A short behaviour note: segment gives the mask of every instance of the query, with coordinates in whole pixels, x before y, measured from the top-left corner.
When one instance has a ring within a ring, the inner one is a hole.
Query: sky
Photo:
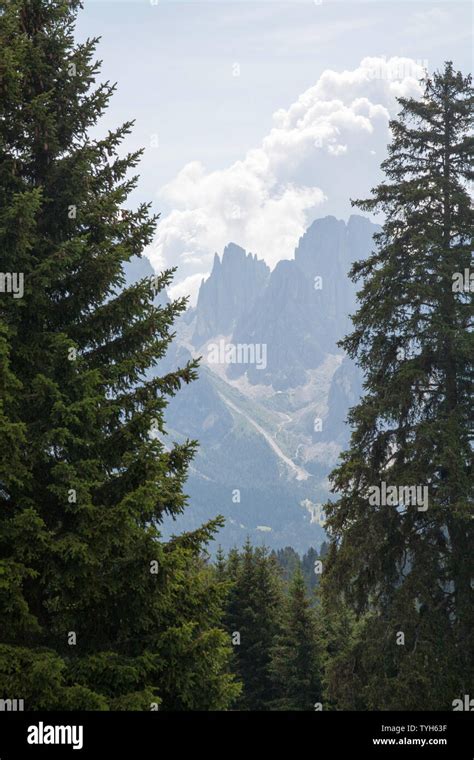
[[[292,258],[299,239],[313,219],[330,214],[346,220],[352,212],[350,198],[365,198],[382,176],[379,168],[390,139],[388,121],[398,113],[397,97],[421,95],[419,77],[432,72],[449,59],[466,74],[472,71],[473,7],[468,1],[418,2],[414,0],[372,0],[368,2],[331,0],[259,0],[85,0],[76,28],[77,39],[101,36],[97,52],[102,62],[102,79],[117,82],[117,90],[96,134],[135,118],[135,127],[122,149],[146,148],[139,169],[140,181],[127,206],[148,200],[160,217],[155,240],[146,252],[157,272],[167,266],[179,267],[171,295],[189,295],[194,303],[201,280],[209,274],[214,256],[232,241],[265,259],[272,268],[281,258]]]

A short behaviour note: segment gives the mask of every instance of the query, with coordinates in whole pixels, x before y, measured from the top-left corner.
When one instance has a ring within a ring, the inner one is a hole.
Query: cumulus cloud
[[[207,279],[209,273],[197,273],[184,278],[183,280],[179,280],[168,289],[168,295],[173,300],[182,297],[189,297],[190,304],[196,302],[200,286],[203,280]]]
[[[260,256],[272,267],[282,258],[291,258],[300,237],[313,219],[320,215],[330,213],[345,217],[350,213],[350,198],[366,197],[379,178],[379,166],[384,157],[389,136],[388,121],[398,110],[397,97],[420,95],[419,81],[424,72],[420,64],[405,58],[382,58],[366,57],[356,69],[339,72],[328,70],[290,106],[274,113],[272,130],[264,137],[260,146],[249,151],[242,159],[223,169],[209,172],[198,160],[188,163],[159,193],[175,209],[161,220],[155,241],[147,252],[156,271],[168,266],[178,265],[178,281],[173,290],[175,294],[191,292],[194,297],[202,278],[211,268],[214,252],[220,252],[231,241]]]

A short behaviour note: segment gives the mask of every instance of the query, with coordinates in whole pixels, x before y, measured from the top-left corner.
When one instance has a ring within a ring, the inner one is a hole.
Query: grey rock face
[[[270,270],[264,262],[251,254],[248,254],[239,246],[231,242],[224,250],[222,260],[216,254],[210,277],[201,284],[196,311],[197,316],[193,344],[198,346],[215,335],[228,335],[241,315],[248,312],[263,293]]]
[[[301,552],[320,544],[325,536],[321,505],[330,498],[327,479],[351,433],[345,423],[349,407],[355,405],[362,390],[361,372],[336,344],[351,329],[350,314],[356,310],[356,286],[347,276],[353,261],[366,258],[371,251],[377,226],[361,216],[351,216],[347,223],[331,217],[316,220],[300,239],[293,259],[280,261],[271,273],[265,263],[233,243],[226,247],[221,259],[216,255],[211,275],[201,286],[196,307],[182,317],[178,336],[158,372],[180,366],[194,353],[205,357],[198,381],[183,389],[169,404],[166,415],[170,440],[198,439],[200,445],[186,485],[190,505],[176,524],[162,526],[165,534],[194,528],[218,514],[223,514],[227,523],[216,540],[225,548],[244,543],[248,535],[255,544],[263,542],[274,548],[290,545]],[[265,367],[249,362],[229,362],[216,367],[207,362],[209,343],[221,341],[234,346],[267,346]]]

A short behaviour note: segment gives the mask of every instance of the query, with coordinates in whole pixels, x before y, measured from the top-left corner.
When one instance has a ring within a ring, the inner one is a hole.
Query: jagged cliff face
[[[216,253],[210,278],[202,283],[199,293],[196,311],[196,322],[193,340],[194,345],[198,346],[214,336],[221,334],[227,335],[231,333],[241,316],[250,312],[265,288],[270,272],[266,264],[255,255],[248,254],[238,245],[231,243],[224,250],[221,261]]]
[[[284,390],[305,384],[306,371],[320,366],[326,354],[336,351],[336,343],[350,328],[349,314],[355,310],[355,285],[346,277],[351,262],[366,255],[370,247],[375,225],[363,217],[352,216],[347,224],[332,217],[316,220],[300,240],[293,260],[281,260],[271,274],[265,264],[232,243],[225,249],[222,261],[216,256],[211,276],[201,287],[196,312],[196,327],[192,341],[196,349],[219,336],[227,336],[235,344],[254,344],[266,346],[266,367],[257,366],[257,362],[232,362],[227,371],[227,378],[235,379],[245,375],[250,383],[270,385],[276,390]]]
[[[190,355],[203,356],[199,381],[183,389],[169,404],[167,415],[169,439],[197,438],[201,444],[187,483],[190,505],[179,528],[190,529],[217,514],[223,514],[228,522],[217,540],[226,547],[244,542],[248,534],[256,544],[261,540],[273,547],[291,545],[300,551],[319,544],[324,536],[324,517],[320,506],[329,497],[327,477],[350,434],[345,424],[348,408],[356,403],[362,388],[360,372],[335,344],[350,330],[350,315],[356,309],[356,287],[346,276],[352,262],[369,255],[376,226],[363,217],[352,216],[347,223],[331,217],[316,220],[299,241],[293,260],[280,261],[272,273],[264,262],[233,243],[226,246],[221,260],[216,254],[211,275],[201,286],[196,307],[190,310],[178,325],[178,337],[159,371],[185,361]],[[176,525],[164,528],[176,532]]]

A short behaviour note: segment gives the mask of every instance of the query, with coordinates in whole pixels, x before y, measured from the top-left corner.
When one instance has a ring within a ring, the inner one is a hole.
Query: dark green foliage
[[[160,540],[159,526],[165,517],[179,515],[187,506],[183,487],[196,444],[166,442],[163,415],[168,398],[197,376],[194,361],[162,377],[152,373],[173,337],[172,324],[186,306],[184,298],[159,308],[153,296],[171,282],[172,272],[167,270],[153,285],[146,279],[125,288],[123,265],[151,242],[156,222],[145,203],[136,210],[122,208],[138,179],[127,174],[138,165],[141,152],[119,156],[120,143],[132,126],[129,121],[103,138],[90,139],[87,132],[99,121],[115,88],[109,82],[95,86],[99,65],[93,61],[96,39],[75,45],[72,34],[78,2],[35,0],[0,0],[0,272],[24,273],[24,298],[0,292],[0,697],[25,698],[25,709],[149,709],[152,702],[166,709],[226,709],[239,691],[228,672],[229,642],[219,624],[225,591],[199,556],[221,521],[166,543]]]
[[[277,695],[272,705],[273,710],[314,710],[317,703],[322,704],[320,657],[315,614],[309,602],[301,569],[297,568],[291,583],[284,607],[281,633],[277,637],[272,651],[271,672]]]
[[[354,646],[347,642],[345,676],[339,650],[339,684],[332,680],[332,696],[342,705],[348,705],[348,689],[358,693],[351,702],[373,709],[451,709],[453,700],[469,692],[473,682],[474,588],[472,457],[472,358],[474,354],[472,323],[472,291],[456,292],[453,277],[472,266],[473,209],[466,185],[473,179],[473,94],[470,77],[465,78],[448,63],[426,83],[422,100],[400,98],[401,114],[391,125],[393,140],[383,167],[387,180],[374,189],[371,200],[356,202],[363,210],[384,212],[385,222],[369,259],[353,264],[352,277],[361,280],[360,306],[354,318],[354,331],[341,344],[365,371],[365,397],[349,414],[353,432],[350,446],[332,477],[338,499],[327,506],[328,528],[333,544],[325,580],[327,600],[336,597],[360,616],[358,636]],[[428,486],[429,505],[426,510],[402,500],[399,506],[370,504],[369,489],[382,483],[398,486]],[[405,636],[404,645],[396,642],[400,632]]]
[[[281,549],[271,552],[281,569],[281,574],[284,581],[287,582],[291,579],[296,571],[300,566],[301,563],[299,555],[292,547],[287,546],[283,549]]]
[[[312,546],[302,557],[291,547],[287,547],[277,550],[272,553],[281,569],[282,577],[285,582],[289,583],[297,571],[301,570],[310,599],[315,603],[316,599],[314,593],[319,585],[321,574],[318,570],[320,569],[316,564],[320,560],[322,564],[321,571],[323,566],[323,560],[327,553],[327,543],[323,541],[319,553]]]
[[[275,695],[275,688],[270,672],[271,652],[281,625],[283,593],[278,565],[272,556],[263,547],[253,548],[248,541],[240,554],[235,550],[230,551],[226,564],[226,574],[232,584],[229,595],[225,619],[227,631],[234,644],[233,670],[243,685],[242,695],[237,705],[238,709],[247,710],[268,710]]]
[[[214,574],[223,582],[231,584],[225,618],[226,627],[234,645],[233,671],[243,684],[242,696],[236,706],[240,710],[314,710],[316,703],[322,702],[321,670],[322,645],[319,639],[321,632],[313,605],[314,600],[308,591],[301,569],[299,555],[290,547],[270,553],[263,547],[253,548],[248,541],[242,551],[232,549],[226,558],[222,551],[218,551]],[[280,565],[286,560],[296,563],[294,573],[287,583]]]

